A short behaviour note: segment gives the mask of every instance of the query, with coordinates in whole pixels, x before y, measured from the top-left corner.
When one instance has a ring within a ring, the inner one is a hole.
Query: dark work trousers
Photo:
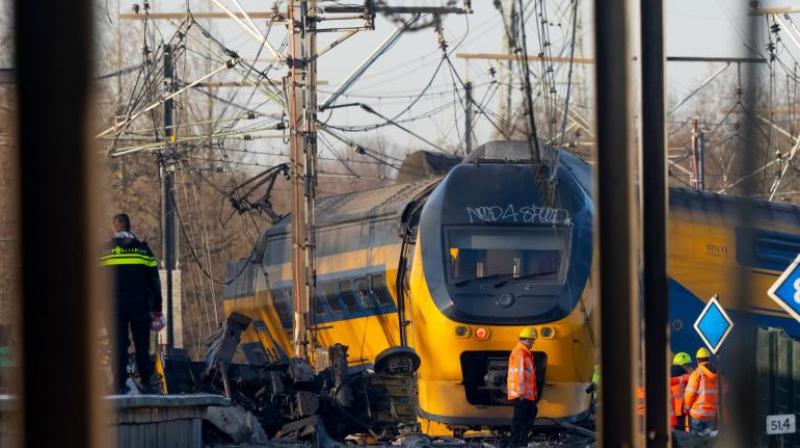
[[[116,348],[117,358],[115,385],[118,391],[122,390],[127,378],[128,350],[129,341],[128,336],[130,330],[133,340],[137,368],[144,386],[148,385],[154,369],[149,353],[150,331],[151,319],[149,313],[145,311],[129,311],[121,307],[116,313]]]
[[[534,422],[538,412],[538,408],[536,402],[530,400],[520,399],[516,399],[512,401],[513,405],[513,412],[511,436],[509,442],[509,447],[522,447],[527,446],[528,442],[527,438],[529,430]]]

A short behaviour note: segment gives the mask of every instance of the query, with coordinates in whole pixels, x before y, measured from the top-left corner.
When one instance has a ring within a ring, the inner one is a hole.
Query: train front
[[[421,215],[415,256],[410,275],[409,342],[423,359],[419,375],[419,408],[424,430],[432,432],[503,426],[510,424],[512,410],[506,399],[507,359],[521,328],[532,325],[539,334],[533,349],[539,377],[545,379],[538,417],[574,422],[586,416],[591,398],[584,392],[591,378],[594,344],[591,332],[591,305],[587,294],[592,260],[592,204],[588,187],[591,177],[588,164],[563,153],[554,177],[545,172],[536,181],[527,142],[497,142],[484,145],[462,163],[453,168],[427,201]],[[555,190],[550,201],[540,191],[547,185]]]

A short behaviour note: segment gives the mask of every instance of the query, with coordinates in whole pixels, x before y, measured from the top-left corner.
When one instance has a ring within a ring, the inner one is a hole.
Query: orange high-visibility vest
[[[708,368],[707,363],[702,363],[690,376],[685,391],[685,406],[689,408],[689,413],[692,418],[699,420],[712,420],[716,418],[717,412],[718,395],[717,374],[713,372]]]
[[[689,377],[688,373],[670,379],[671,400],[670,413],[670,420],[672,428],[678,426],[678,417],[683,416],[686,412],[684,397],[686,387]]]
[[[509,359],[508,375],[507,380],[508,400],[512,400],[520,398],[527,400],[533,401],[537,400],[536,380],[536,375],[533,355],[528,348],[521,343],[518,343],[511,353]]]

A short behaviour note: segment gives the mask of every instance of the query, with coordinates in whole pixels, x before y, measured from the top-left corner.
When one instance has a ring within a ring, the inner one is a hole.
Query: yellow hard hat
[[[693,363],[692,362],[691,356],[687,353],[685,352],[681,352],[676,354],[673,358],[673,365],[674,365],[682,366]]]
[[[696,351],[696,357],[698,360],[702,358],[706,359],[710,358],[710,352],[704,347],[702,347]]]
[[[519,335],[519,339],[531,339],[535,340],[537,336],[536,331],[536,329],[532,327],[525,327],[520,331]]]

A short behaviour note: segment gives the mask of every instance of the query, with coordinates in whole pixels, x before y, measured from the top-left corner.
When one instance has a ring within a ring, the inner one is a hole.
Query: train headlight
[[[455,329],[455,334],[457,338],[467,338],[469,337],[471,332],[469,327],[463,326],[457,326]]]
[[[539,336],[543,339],[549,340],[554,338],[556,333],[554,328],[549,326],[544,326],[539,329]]]
[[[479,340],[484,341],[489,339],[490,333],[488,329],[483,327],[480,327],[475,330],[474,335],[475,339]]]

